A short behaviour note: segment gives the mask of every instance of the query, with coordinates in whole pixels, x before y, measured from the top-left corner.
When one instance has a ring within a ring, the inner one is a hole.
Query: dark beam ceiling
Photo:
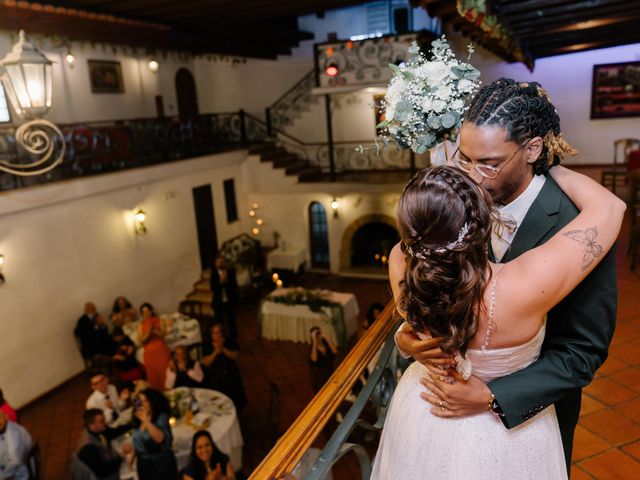
[[[490,14],[496,15],[500,23],[510,31],[517,44],[533,59],[640,42],[640,0],[487,0]],[[430,15],[441,17],[443,23],[466,35],[508,61],[514,61],[510,55],[488,41],[480,28],[466,21],[457,13],[455,0],[411,0],[411,4],[423,6]]]
[[[25,29],[27,33],[53,35],[72,40],[80,40],[143,47],[153,50],[167,49],[197,53],[211,53],[273,59],[280,54],[287,54],[303,40],[313,39],[313,35],[299,30],[297,26],[297,16],[320,12],[366,2],[362,0],[183,0],[54,0],[47,3],[0,0],[0,30],[14,30]]]

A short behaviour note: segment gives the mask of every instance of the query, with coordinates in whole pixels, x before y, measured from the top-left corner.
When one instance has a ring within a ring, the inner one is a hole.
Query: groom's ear
[[[544,143],[542,138],[540,136],[536,136],[531,139],[527,142],[525,152],[527,163],[532,164],[537,161],[542,151]]]

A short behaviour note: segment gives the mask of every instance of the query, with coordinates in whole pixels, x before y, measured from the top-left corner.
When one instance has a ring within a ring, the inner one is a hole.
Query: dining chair
[[[627,174],[629,163],[629,155],[631,151],[640,149],[640,139],[632,138],[622,138],[614,141],[614,154],[612,167],[604,169],[601,176],[601,184],[607,188],[611,187],[611,190],[614,194],[617,186],[624,186],[627,180]]]

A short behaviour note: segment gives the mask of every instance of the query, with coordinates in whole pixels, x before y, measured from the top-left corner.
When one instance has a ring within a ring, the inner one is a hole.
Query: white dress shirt
[[[124,408],[125,404],[125,401],[120,400],[116,387],[110,383],[107,387],[107,393],[105,394],[95,389],[86,402],[86,409],[93,409],[93,408],[102,410],[108,425],[112,427],[118,424],[118,419],[120,414],[120,410]],[[107,403],[109,400],[113,408],[109,407]]]
[[[511,230],[503,228],[498,237],[498,228],[492,228],[491,243],[495,259],[498,263],[501,260],[513,241],[518,229],[531,206],[545,184],[546,178],[542,175],[535,175],[528,186],[518,197],[508,204],[498,208],[501,215],[515,222],[515,229]]]
[[[25,462],[32,445],[32,441],[31,437],[24,427],[11,421],[7,421],[6,427],[4,432],[0,434],[0,479],[9,478],[15,480],[27,480],[29,476],[27,467]]]

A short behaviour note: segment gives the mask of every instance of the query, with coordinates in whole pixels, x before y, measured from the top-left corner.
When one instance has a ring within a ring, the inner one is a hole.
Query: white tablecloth
[[[199,405],[200,416],[194,416],[190,425],[185,424],[184,418],[179,419],[172,427],[173,443],[172,448],[177,459],[178,470],[186,467],[190,459],[191,444],[194,433],[201,429],[202,419],[208,418],[208,425],[206,429],[210,432],[215,443],[219,450],[230,457],[230,461],[235,471],[241,470],[242,464],[242,454],[243,440],[235,407],[229,397],[215,390],[203,389],[191,389]],[[131,469],[125,461],[120,470],[120,479],[137,480],[135,463]],[[128,434],[114,441],[114,447],[119,451],[124,443],[131,440]],[[182,391],[186,394],[190,389],[181,387],[165,393]]]
[[[289,305],[265,300],[261,306],[262,337],[268,339],[293,340],[291,341],[310,343],[310,329],[314,326],[318,326],[330,340],[336,344],[342,343],[337,336],[331,321],[330,309],[324,307],[321,312],[314,312],[306,305]],[[344,325],[347,339],[357,331],[357,318],[359,311],[358,303],[354,295],[350,293],[332,292],[327,292],[327,299],[342,306]],[[269,295],[285,295],[289,289],[278,289]]]
[[[307,252],[305,247],[301,247],[287,246],[285,251],[279,248],[268,253],[267,258],[267,267],[269,270],[276,269],[287,269],[296,272],[300,266],[304,264],[306,260],[306,256]]]
[[[177,346],[188,346],[200,343],[202,342],[200,326],[197,320],[189,318],[179,313],[161,314],[159,317],[164,323],[166,330],[165,338],[164,339],[169,349],[173,351]],[[138,348],[136,352],[136,357],[140,363],[143,363],[144,350],[138,336],[138,330],[141,320],[139,320],[123,327],[123,331],[133,342]]]

